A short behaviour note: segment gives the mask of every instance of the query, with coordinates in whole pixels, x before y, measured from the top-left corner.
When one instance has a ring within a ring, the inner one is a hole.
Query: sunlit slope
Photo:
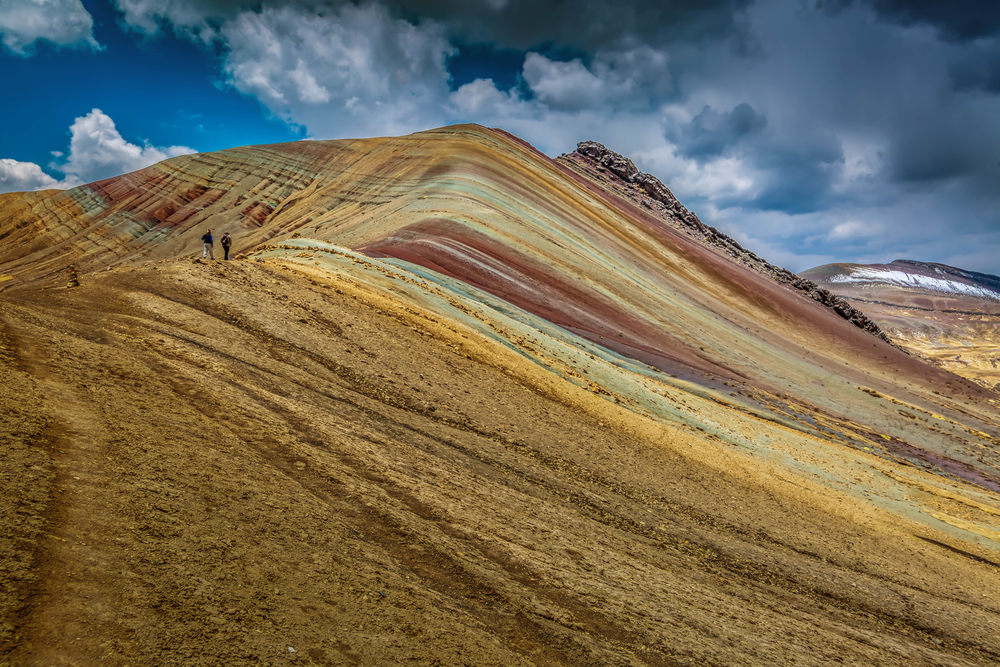
[[[638,207],[615,186],[551,160],[503,132],[464,125],[398,138],[253,147],[174,159],[136,173],[63,193],[16,194],[0,199],[0,440],[7,493],[0,508],[9,548],[0,553],[0,611],[13,620],[0,628],[0,663],[11,648],[14,664],[96,661],[231,664],[424,662],[490,664],[991,664],[1000,654],[995,597],[1000,559],[1000,428],[994,394],[914,358]],[[206,228],[234,233],[237,261],[202,262],[199,238]],[[65,288],[69,264],[77,265],[81,287]]]
[[[586,181],[506,135],[478,128],[457,128],[386,141],[355,162],[337,183],[302,194],[277,219],[303,236],[286,248],[272,247],[267,256],[293,258],[316,238],[379,258],[445,286],[470,310],[492,295],[503,310],[513,308],[539,319],[514,336],[520,349],[548,368],[558,369],[557,357],[529,335],[547,323],[579,337],[569,343],[594,355],[590,345],[632,361],[614,362],[730,405],[762,410],[808,433],[827,433],[895,459],[915,459],[932,465],[944,458],[960,477],[975,478],[999,490],[996,409],[978,389],[882,343],[800,295],[747,270],[590,181]],[[562,373],[572,381],[620,394],[607,375],[590,367],[586,353],[581,364]],[[371,192],[362,211],[349,205],[315,216],[321,204],[359,192]],[[629,398],[643,409],[673,418],[652,389]],[[970,428],[983,435],[985,451],[965,446]],[[914,407],[921,419],[901,415],[894,401]],[[717,433],[725,417],[696,425]],[[933,413],[943,420],[921,421]],[[463,284],[479,288],[467,295]]]
[[[1000,278],[937,264],[898,260],[886,265],[830,264],[812,269],[802,274],[863,309],[896,341],[939,366],[995,390],[1000,389]]]
[[[53,277],[72,263],[81,271],[103,269],[121,262],[170,257],[200,250],[200,238],[206,227],[215,227],[217,236],[227,230],[241,236],[240,231],[258,230],[283,200],[313,184],[320,171],[343,169],[353,154],[346,146],[364,142],[301,142],[230,149],[222,152],[187,155],[165,161],[142,170],[69,190],[0,194],[0,265],[4,266],[2,280],[21,282]]]
[[[520,332],[552,349],[559,332],[490,298],[474,307],[441,284],[347,251],[301,250],[292,262],[273,250],[246,262],[160,261],[89,274],[76,289],[17,288],[0,294],[0,528],[0,657],[14,665],[93,664],[277,665],[286,664],[667,665],[994,664],[1000,654],[996,597],[998,553],[987,531],[1000,506],[990,491],[787,428],[603,361],[585,360],[607,353],[568,338],[556,354],[614,386],[656,386],[677,418],[650,417],[556,376],[527,355]],[[730,439],[709,432],[711,422],[723,422]]]
[[[459,126],[397,138],[336,142],[302,142],[176,158],[146,170],[45,199],[34,205],[49,241],[90,225],[57,245],[0,265],[0,272],[24,280],[72,260],[90,271],[118,262],[200,252],[199,237],[206,227],[235,234],[235,252],[259,251],[271,258],[321,265],[336,273],[343,249],[353,249],[384,274],[396,268],[441,287],[448,297],[432,307],[450,318],[488,306],[520,321],[520,332],[475,318],[482,334],[497,338],[574,383],[667,421],[678,420],[736,445],[755,440],[732,426],[732,410],[765,415],[803,433],[900,462],[910,461],[1000,491],[997,410],[980,388],[898,351],[797,293],[743,267],[622,198],[598,181],[585,179],[505,133],[474,126]],[[725,407],[720,414],[680,410],[661,395],[666,385]],[[67,211],[68,201],[85,201],[89,211],[64,220],[45,211]],[[557,351],[566,346],[578,359],[567,365]],[[322,251],[318,258],[302,251],[312,246]]]

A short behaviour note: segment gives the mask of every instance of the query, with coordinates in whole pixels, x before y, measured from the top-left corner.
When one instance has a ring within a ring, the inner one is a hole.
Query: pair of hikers
[[[213,237],[210,229],[208,229],[201,239],[204,245],[203,254],[203,259],[207,257],[214,260],[214,246]],[[226,231],[220,240],[222,246],[224,251],[224,259],[227,260],[232,242],[230,234]]]

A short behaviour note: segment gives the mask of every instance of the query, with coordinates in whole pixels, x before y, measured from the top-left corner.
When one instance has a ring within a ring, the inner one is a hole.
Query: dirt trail
[[[17,505],[47,522],[33,546],[34,564],[16,570],[4,555],[4,614],[16,627],[0,650],[0,665],[178,664],[459,665],[991,664],[1000,659],[997,565],[918,539],[908,523],[869,509],[749,457],[728,468],[706,456],[720,445],[680,432],[654,440],[650,426],[610,428],[610,415],[624,424],[640,418],[586,395],[550,391],[494,364],[498,352],[467,354],[441,335],[441,326],[398,314],[346,287],[336,289],[277,264],[170,262],[91,275],[78,290],[8,290],[0,303],[0,330],[11,353],[3,369],[24,391],[2,393],[1,415],[12,425],[1,472],[12,480],[34,455],[51,479],[46,499]]]
[[[42,434],[54,468],[53,493],[47,515],[48,530],[37,565],[37,582],[33,587],[30,605],[22,617],[24,629],[20,645],[36,664],[63,665],[78,664],[84,657],[107,653],[108,636],[113,636],[117,601],[105,585],[120,569],[105,543],[108,538],[115,539],[114,527],[106,524],[109,513],[103,490],[114,484],[102,462],[105,456],[106,434],[99,416],[75,382],[57,371],[62,352],[57,342],[46,339],[46,331],[35,328],[11,331],[19,368],[32,376],[50,411],[52,421]]]

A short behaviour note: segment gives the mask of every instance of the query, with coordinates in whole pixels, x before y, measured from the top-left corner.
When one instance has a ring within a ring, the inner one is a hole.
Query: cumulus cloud
[[[93,19],[79,0],[0,0],[0,39],[6,49],[20,56],[31,55],[38,40],[45,40],[59,47],[82,47],[97,50],[101,49],[93,34]]]
[[[70,129],[70,149],[66,159],[49,165],[51,169],[62,173],[63,177],[60,181],[44,172],[40,166],[34,163],[4,159],[0,160],[0,192],[47,189],[65,189],[141,169],[168,158],[195,152],[193,149],[181,146],[156,147],[146,143],[141,146],[129,142],[120,135],[112,119],[99,109],[94,109],[85,116],[76,118]],[[53,155],[58,158],[63,157],[61,152],[53,150]]]
[[[25,191],[47,189],[59,187],[58,181],[43,171],[40,166],[34,163],[17,161],[9,158],[0,159],[0,192]]]
[[[666,51],[652,48],[646,44],[631,47],[596,52],[590,67],[585,66],[580,59],[557,61],[535,52],[527,53],[522,72],[524,81],[541,104],[558,111],[573,111],[596,107],[619,108],[638,106],[648,108],[655,105],[672,91],[672,79],[668,65],[669,55]]]
[[[222,25],[219,33],[225,47],[225,70],[229,83],[241,92],[256,96],[275,114],[292,124],[306,126],[313,135],[339,136],[405,133],[426,128],[428,120],[439,120],[449,92],[446,60],[455,50],[444,37],[443,27],[430,21],[418,25],[391,16],[385,7],[375,4],[351,5],[320,11],[292,6],[270,7],[244,11]]]
[[[141,34],[154,35],[164,30],[207,44],[212,42],[218,38],[218,26],[234,17],[241,11],[253,8],[256,3],[242,0],[112,0],[122,14],[125,26]]]
[[[71,138],[69,155],[65,162],[53,166],[68,177],[86,183],[141,169],[168,158],[196,152],[192,149],[184,146],[156,147],[146,143],[141,146],[129,142],[120,135],[113,120],[99,109],[95,108],[85,116],[76,118],[70,129]]]
[[[703,164],[693,161],[681,161],[681,171],[670,179],[670,186],[680,192],[696,196],[710,203],[715,208],[725,208],[733,205],[732,202],[743,202],[750,201],[760,193],[762,185],[756,172],[742,160],[730,157]]]
[[[860,222],[856,220],[849,220],[838,224],[827,235],[827,240],[832,241],[850,240],[870,236],[874,234],[874,230],[871,225]]]
[[[525,102],[519,95],[516,90],[500,91],[491,79],[477,79],[460,87],[449,96],[449,112],[460,118],[496,119],[530,115],[536,113],[538,109],[532,109],[530,103]]]
[[[528,53],[523,68],[523,75],[529,86],[541,103],[556,110],[578,110],[602,102],[605,86],[603,81],[592,73],[577,59],[567,62],[553,61],[538,53]]]

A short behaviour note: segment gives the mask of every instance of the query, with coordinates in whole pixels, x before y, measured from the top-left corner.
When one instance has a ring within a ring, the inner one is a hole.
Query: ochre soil
[[[1000,312],[974,313],[949,316],[945,314],[915,312],[900,308],[892,309],[879,305],[874,306],[861,302],[858,306],[877,308],[876,316],[886,313],[883,317],[895,341],[935,365],[1000,393]],[[905,314],[905,320],[900,314]]]
[[[386,665],[915,665],[996,664],[1000,659],[999,561],[942,542],[900,520],[697,436],[656,424],[545,375],[513,352],[413,309],[391,309],[390,298],[275,263],[169,261],[82,276],[80,288],[20,288],[0,295],[0,629],[0,665]]]
[[[848,300],[871,318],[897,343],[927,362],[1000,393],[1000,303],[988,298],[961,294],[936,294],[927,291],[886,285],[870,286],[855,286],[848,283],[824,283],[825,287]]]

